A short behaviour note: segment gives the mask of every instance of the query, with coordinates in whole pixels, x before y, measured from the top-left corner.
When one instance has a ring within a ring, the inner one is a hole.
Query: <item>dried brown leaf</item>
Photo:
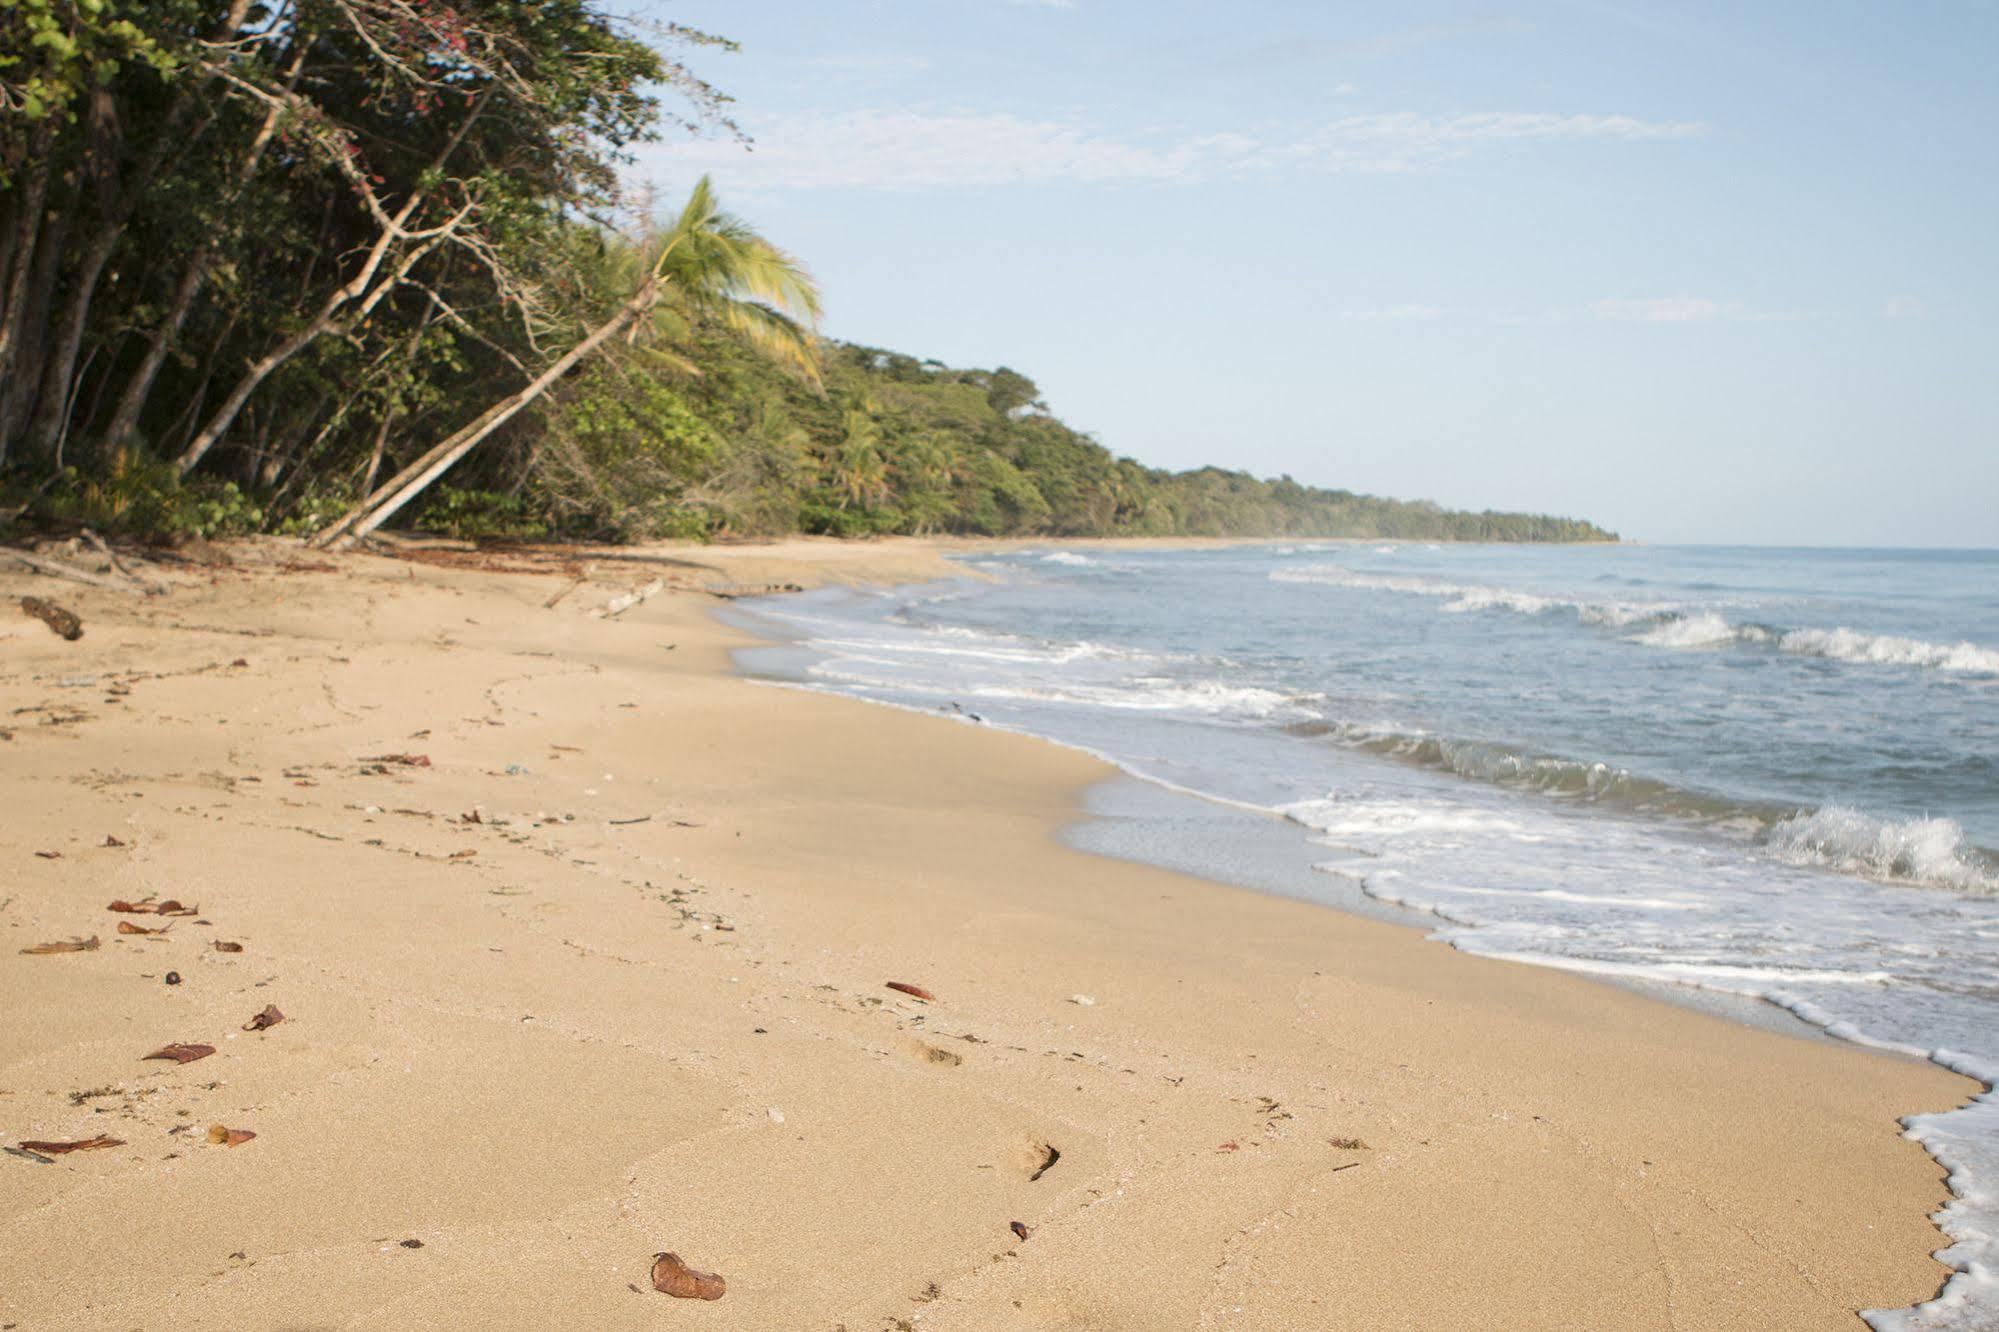
[[[183,1064],[206,1057],[215,1053],[215,1046],[197,1043],[180,1043],[176,1042],[165,1046],[143,1057],[147,1060],[158,1059],[167,1059]]]
[[[165,926],[153,928],[143,927],[128,921],[119,921],[117,925],[117,933],[125,935],[152,936],[165,935],[172,926]]]
[[[228,953],[240,953],[244,951],[244,946],[238,942],[222,940],[215,940],[212,945],[216,951]]]
[[[1017,1238],[1024,1241],[1029,1238],[1032,1230],[1023,1223],[1017,1220],[1009,1223],[1009,1227]]]
[[[153,909],[155,914],[166,916],[194,916],[200,913],[198,906],[192,906],[184,905],[174,899],[168,899],[157,904]]]
[[[432,767],[430,758],[425,754],[393,753],[373,756],[364,759],[365,762],[415,767]]]
[[[36,857],[48,860],[55,860],[61,858],[61,852],[50,850],[39,850],[33,853]]]
[[[713,1300],[719,1299],[726,1293],[725,1279],[717,1274],[698,1271],[687,1266],[676,1254],[668,1252],[657,1254],[651,1272],[651,1278],[654,1289],[674,1297]]]
[[[107,910],[117,913],[140,914],[152,914],[155,908],[150,899],[138,903],[134,903],[119,899],[108,904]]]
[[[45,943],[20,950],[24,955],[42,955],[94,951],[100,947],[100,940],[95,934],[86,938],[81,938]]]
[[[232,1129],[218,1123],[210,1126],[207,1135],[207,1141],[212,1145],[222,1145],[233,1147],[253,1139],[258,1135],[253,1131],[242,1129]]]
[[[251,1018],[242,1028],[246,1031],[262,1031],[274,1026],[283,1021],[285,1017],[275,1005],[270,1005]]]
[[[88,1139],[71,1141],[25,1141],[18,1144],[18,1149],[47,1155],[60,1155],[73,1152],[99,1150],[125,1145],[124,1141],[100,1134]]]
[[[934,1001],[935,997],[932,993],[923,987],[908,983],[897,981],[887,981],[886,987],[900,992],[923,1001]]]

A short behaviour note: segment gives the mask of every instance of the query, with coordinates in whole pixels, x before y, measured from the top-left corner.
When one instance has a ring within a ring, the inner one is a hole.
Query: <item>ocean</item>
[[[1145,783],[1281,825],[1324,888],[1284,891],[1416,915],[1444,942],[1472,952],[1775,1005],[1835,1037],[1930,1058],[1992,1085],[1999,1059],[1999,552],[1606,546],[1554,547],[1304,542],[1180,550],[1049,546],[966,558],[966,578],[886,592],[826,590],[744,604],[757,630],[779,646],[744,654],[752,674],[1039,735],[1099,753]],[[1941,1216],[1956,1277],[1931,1304],[1867,1315],[1879,1329],[1999,1326],[1999,1103],[1989,1093],[1961,1111],[1911,1118],[1907,1129],[1949,1168],[1955,1199]],[[1152,813],[1159,834],[1122,837],[1117,850],[1264,887],[1222,826]]]

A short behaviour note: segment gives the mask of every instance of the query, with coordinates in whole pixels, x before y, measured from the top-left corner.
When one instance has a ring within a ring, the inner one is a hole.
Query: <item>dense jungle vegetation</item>
[[[595,0],[5,0],[0,5],[0,524],[87,525],[145,535],[271,530],[355,536],[392,519],[462,535],[704,538],[777,534],[1326,535],[1557,541],[1609,539],[1590,523],[1520,514],[1462,513],[1210,468],[1170,474],[1115,455],[1048,412],[1031,380],[1009,369],[973,370],[818,338],[819,297],[803,265],[721,207],[705,180],[668,207],[623,182],[632,146],[671,129],[733,134],[726,98],[687,67],[689,54],[729,42],[685,27],[615,18]]]

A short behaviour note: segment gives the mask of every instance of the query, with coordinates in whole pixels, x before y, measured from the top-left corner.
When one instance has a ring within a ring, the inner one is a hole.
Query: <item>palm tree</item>
[[[647,330],[656,338],[672,338],[693,318],[719,319],[761,350],[787,362],[817,382],[817,364],[813,330],[820,312],[817,288],[802,264],[719,207],[709,178],[702,177],[672,225],[626,250],[632,294],[607,320],[590,331],[528,384],[425,453],[313,539],[316,546],[361,538],[381,525],[513,416],[538,399],[573,368],[616,336],[633,343]],[[691,370],[686,361],[659,347],[654,353]]]

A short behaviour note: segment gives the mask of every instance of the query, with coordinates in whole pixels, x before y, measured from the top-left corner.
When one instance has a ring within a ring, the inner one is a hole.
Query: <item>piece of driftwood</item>
[[[34,571],[50,576],[63,578],[97,587],[123,591],[129,590],[129,585],[82,569],[11,548],[0,548],[0,552],[10,556]]]
[[[149,596],[165,595],[170,589],[166,585],[149,580],[129,566],[103,538],[89,528],[83,528],[80,533],[81,537],[106,558],[114,569],[136,584]]]
[[[24,596],[20,602],[21,609],[26,614],[42,620],[50,630],[65,640],[74,641],[80,638],[83,632],[81,619],[74,613],[49,601],[33,596]]]
[[[664,579],[655,579],[641,587],[615,597],[595,613],[600,618],[613,618],[653,597],[665,589],[666,585]]]
[[[803,591],[801,584],[788,583],[743,584],[712,586],[702,589],[717,599],[727,600]]]

